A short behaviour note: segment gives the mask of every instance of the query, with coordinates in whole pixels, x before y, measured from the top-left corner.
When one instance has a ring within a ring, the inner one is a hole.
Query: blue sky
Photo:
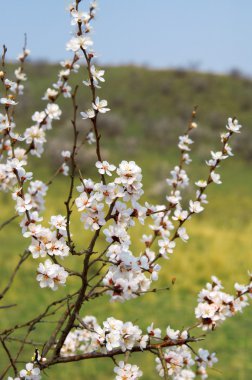
[[[98,0],[99,9],[94,27],[94,34],[95,48],[99,56],[99,62],[109,64],[125,64],[129,63],[144,64],[155,67],[189,67],[195,65],[202,70],[224,72],[236,68],[247,74],[252,75],[252,48],[251,44],[252,36],[252,0]],[[13,0],[1,2],[0,25],[0,43],[8,46],[8,57],[14,59],[22,46],[24,31],[28,36],[28,44],[34,59],[44,59],[52,61],[56,61],[69,55],[65,50],[65,43],[70,37],[69,16],[65,9],[69,2],[65,0]],[[83,5],[88,3],[84,0]]]

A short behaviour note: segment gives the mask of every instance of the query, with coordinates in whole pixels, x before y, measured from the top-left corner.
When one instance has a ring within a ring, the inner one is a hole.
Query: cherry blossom
[[[40,374],[40,370],[38,367],[34,367],[34,364],[32,363],[27,363],[26,365],[26,369],[21,370],[20,373],[20,377],[26,380],[40,380],[41,378]]]
[[[37,281],[39,281],[41,289],[42,288],[48,287],[53,290],[57,290],[59,285],[64,285],[68,276],[68,274],[60,265],[51,263],[51,260],[47,259],[44,264],[40,263],[38,269]]]
[[[107,100],[100,100],[98,96],[97,98],[96,96],[95,103],[92,103],[92,105],[93,109],[97,111],[98,112],[103,113],[105,113],[111,110],[108,108],[107,107]]]
[[[99,160],[98,163],[97,161],[95,165],[98,169],[98,172],[103,175],[104,174],[108,175],[109,176],[113,175],[111,173],[111,171],[117,170],[116,169],[116,167],[114,165],[110,164],[106,161],[100,162]]]

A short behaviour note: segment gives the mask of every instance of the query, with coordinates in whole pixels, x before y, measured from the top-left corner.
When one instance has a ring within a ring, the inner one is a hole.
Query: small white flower
[[[64,269],[64,268],[57,264],[52,263],[51,260],[47,259],[44,264],[40,263],[38,269],[37,281],[39,281],[41,289],[47,287],[51,288],[53,291],[57,290],[59,285],[64,285],[68,276],[68,274]]]
[[[96,96],[95,103],[92,103],[93,109],[96,110],[101,113],[105,113],[109,111],[111,110],[108,108],[106,108],[108,103],[107,104],[107,100],[100,100],[98,96],[97,98]]]
[[[219,184],[221,184],[222,183],[220,179],[220,174],[218,174],[213,171],[212,171],[210,175],[211,175],[211,179],[212,179],[214,183]]]
[[[167,253],[173,253],[173,251],[175,247],[176,243],[173,241],[171,241],[167,238],[163,238],[162,240],[158,240],[158,244],[160,248],[159,251],[160,255],[161,255],[165,258],[167,258]]]
[[[51,216],[50,224],[54,227],[59,230],[66,230],[66,217],[61,215],[56,215],[58,216]]]
[[[177,207],[172,218],[174,220],[183,221],[187,219],[188,215],[188,211],[184,210],[183,210],[179,207]]]
[[[64,162],[61,167],[60,170],[60,171],[64,176],[68,176],[69,172],[69,166]]]
[[[43,97],[42,96],[42,100],[54,100],[58,94],[58,93],[59,92],[54,89],[48,88],[45,93]]]
[[[21,81],[26,81],[27,79],[27,78],[26,74],[22,71],[21,67],[20,67],[14,71],[16,78]]]
[[[199,181],[195,182],[196,186],[200,187],[201,188],[205,188],[207,185],[207,181],[205,180],[197,180]]]
[[[32,116],[32,120],[40,124],[46,117],[46,113],[44,111],[40,112],[36,111]]]
[[[0,98],[0,103],[6,105],[6,106],[17,105],[18,103],[11,99],[7,98]]]
[[[186,231],[185,227],[179,227],[177,231],[177,233],[181,239],[182,241],[186,242],[189,238],[189,237]]]
[[[83,117],[81,118],[85,120],[89,118],[91,119],[95,117],[95,113],[94,109],[88,109],[87,111],[83,112],[82,112],[79,114]]]
[[[61,152],[61,156],[64,158],[70,158],[71,156],[71,152],[67,150],[65,150]]]
[[[228,156],[223,154],[223,152],[219,151],[216,152],[212,151],[211,150],[212,159],[215,160],[222,160],[227,158]]]
[[[161,330],[159,328],[155,328],[154,330],[154,324],[152,323],[151,325],[147,327],[147,331],[148,333],[151,338],[161,338]]]
[[[135,380],[139,379],[142,375],[142,371],[140,371],[139,367],[135,365],[132,365],[128,363],[126,364],[122,361],[120,361],[117,367],[114,368],[114,371],[116,374],[117,375],[115,379],[118,380]]]
[[[47,106],[46,110],[45,110],[47,114],[50,119],[54,119],[59,120],[62,113],[62,112],[57,104],[53,103],[49,103]]]
[[[92,77],[94,82],[95,82],[96,86],[98,83],[98,81],[105,82],[105,78],[104,80],[103,76],[105,72],[104,70],[97,70],[94,65],[92,65],[90,70],[91,72]]]
[[[89,37],[83,36],[77,36],[79,37],[74,37],[68,42],[66,46],[66,50],[70,50],[74,52],[78,52],[81,48],[85,50],[89,47],[93,45],[93,43]]]
[[[26,380],[37,380],[41,379],[40,373],[40,369],[38,367],[34,367],[34,364],[32,363],[27,363],[26,365],[26,369],[21,370],[20,373],[20,377],[25,379]]]
[[[97,161],[95,165],[98,168],[98,172],[103,175],[106,174],[109,176],[112,176],[111,170],[112,171],[116,170],[116,166],[113,165],[108,163],[107,161],[102,161],[104,162]]]
[[[240,129],[243,127],[240,125],[239,125],[238,121],[235,117],[233,120],[230,116],[230,118],[228,118],[228,125],[226,127],[228,130],[234,133],[240,133]]]
[[[189,208],[191,213],[199,213],[203,211],[205,209],[200,205],[202,204],[198,201],[193,202],[191,199],[189,202]]]
[[[171,329],[171,328],[169,325],[166,330],[166,333],[168,337],[172,340],[177,340],[180,334],[180,331],[178,330],[174,331],[176,330]]]
[[[91,130],[86,136],[86,140],[90,146],[91,145],[94,144],[96,140],[93,132]]]

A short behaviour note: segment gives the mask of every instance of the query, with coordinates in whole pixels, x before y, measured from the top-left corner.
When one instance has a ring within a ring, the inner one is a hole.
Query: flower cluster
[[[103,326],[100,326],[97,322],[96,318],[92,316],[86,316],[82,321],[81,326],[68,334],[61,351],[62,356],[74,355],[78,351],[85,353],[96,351],[106,353],[118,348],[123,352],[130,350],[134,347],[138,347],[141,349],[145,348],[149,339],[148,335],[143,335],[138,326],[132,324],[132,322],[123,322],[112,317],[103,322]]]
[[[199,349],[197,357],[193,357],[192,352],[187,345],[183,345],[179,346],[175,346],[165,350],[162,354],[162,357],[156,357],[156,369],[160,377],[164,377],[165,373],[173,380],[188,380],[196,378],[196,375],[200,376],[201,379],[204,380],[208,378],[207,367],[211,367],[218,361],[214,353],[210,354],[207,350]]]
[[[143,334],[139,327],[129,322],[124,322],[111,317],[104,321],[101,327],[94,316],[87,316],[80,321],[80,326],[68,334],[61,351],[61,355],[67,357],[76,355],[79,352],[85,354],[94,352],[111,353],[122,353],[135,349],[144,350],[148,349],[148,344],[153,350],[157,347],[164,347],[163,352],[156,359],[156,368],[160,376],[164,377],[165,370],[171,378],[177,380],[191,379],[195,378],[196,374],[200,375],[202,380],[207,379],[207,367],[212,367],[217,361],[215,354],[211,354],[206,350],[200,348],[197,355],[193,358],[193,353],[187,345],[185,344],[189,338],[188,331],[184,330],[173,330],[169,325],[166,330],[166,334],[162,337],[162,331],[158,328],[154,328],[153,324],[147,328],[147,334]],[[116,379],[138,379],[142,374],[138,367],[122,361],[115,367]],[[164,369],[164,362],[166,367]]]
[[[14,121],[14,107],[18,104],[17,97],[23,94],[24,86],[20,83],[27,79],[24,69],[24,63],[29,54],[29,50],[25,47],[21,55],[18,58],[21,65],[15,71],[16,81],[11,81],[6,78],[6,71],[1,71],[0,75],[6,95],[0,99],[0,103],[4,105],[5,113],[0,114],[0,134],[1,139],[0,146],[0,189],[7,192],[8,191],[12,192],[12,197],[16,204],[15,208],[17,213],[23,217],[20,225],[22,229],[22,233],[24,237],[31,237],[32,241],[29,250],[34,258],[50,256],[66,257],[69,253],[69,247],[66,242],[66,218],[60,215],[51,217],[51,228],[44,227],[39,223],[44,219],[39,215],[44,209],[44,199],[47,192],[48,186],[40,180],[33,180],[33,172],[27,171],[25,167],[28,163],[29,154],[41,157],[46,141],[46,132],[51,129],[53,120],[59,120],[61,116],[62,112],[56,101],[61,94],[65,97],[71,97],[71,88],[68,84],[68,80],[71,72],[78,72],[79,66],[77,63],[79,56],[75,53],[72,59],[61,62],[62,69],[58,73],[58,81],[51,86],[53,87],[47,89],[42,99],[47,101],[46,107],[41,111],[36,111],[32,116],[33,125],[25,129],[22,136],[15,132],[16,125]],[[40,264],[39,268],[46,267],[45,272],[49,271],[49,278],[53,277],[57,279],[57,271],[62,274],[61,279],[57,284],[63,284],[67,276],[63,267],[52,263],[50,271],[50,260],[47,260],[46,265]],[[64,161],[58,173],[68,174],[69,168],[66,162],[70,156],[64,152],[63,157]],[[49,282],[39,281],[42,288]],[[51,282],[48,286],[53,289],[58,289]],[[27,144],[25,148],[18,146],[18,143]],[[28,181],[29,185],[25,188]]]
[[[234,315],[238,312],[242,312],[243,308],[248,305],[248,295],[251,296],[252,288],[252,280],[250,275],[250,283],[247,285],[241,285],[237,283],[235,285],[236,295],[231,295],[226,293],[222,291],[223,287],[219,279],[212,275],[212,282],[206,284],[206,288],[202,289],[198,296],[198,304],[195,310],[195,315],[199,322],[199,326],[204,330],[213,330],[221,324],[225,319]]]
[[[116,374],[115,380],[135,380],[139,379],[142,375],[143,374],[142,372],[137,365],[132,365],[128,363],[124,363],[124,361],[120,361],[116,367],[115,366],[114,371]]]
[[[59,285],[61,285],[65,284],[68,274],[60,265],[52,263],[51,260],[47,259],[44,264],[40,263],[38,268],[38,272],[37,279],[40,283],[40,287],[43,288],[48,287],[55,291],[56,290],[57,290]]]

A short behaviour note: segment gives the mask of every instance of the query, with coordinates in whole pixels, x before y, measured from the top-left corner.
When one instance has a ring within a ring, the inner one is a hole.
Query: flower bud
[[[190,125],[190,129],[194,129],[197,128],[197,123],[195,122],[191,122]]]

